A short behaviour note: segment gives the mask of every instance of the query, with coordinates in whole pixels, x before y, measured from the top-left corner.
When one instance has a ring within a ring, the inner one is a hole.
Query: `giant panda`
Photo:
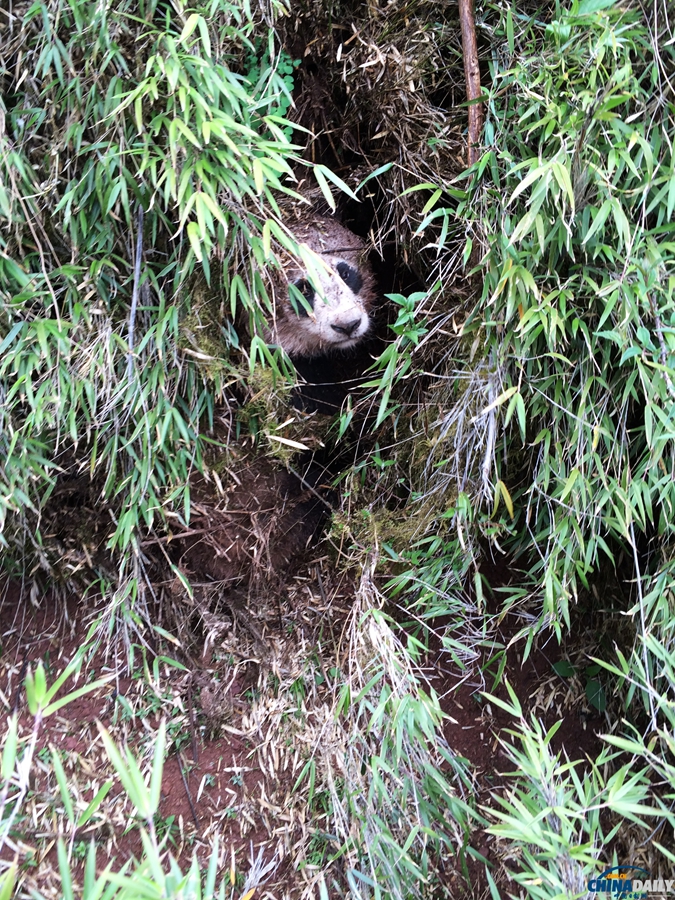
[[[293,224],[292,231],[298,243],[304,244],[319,257],[311,273],[295,261],[283,267],[276,318],[271,328],[272,339],[279,343],[292,359],[309,359],[337,354],[351,349],[364,341],[371,329],[371,313],[376,297],[374,276],[365,256],[365,241],[331,218],[308,217]]]

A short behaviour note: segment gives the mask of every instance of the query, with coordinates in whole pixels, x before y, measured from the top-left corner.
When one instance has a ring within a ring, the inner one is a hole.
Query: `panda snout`
[[[352,336],[359,328],[362,322],[362,316],[360,316],[342,324],[332,324],[331,328],[338,333],[348,338]]]

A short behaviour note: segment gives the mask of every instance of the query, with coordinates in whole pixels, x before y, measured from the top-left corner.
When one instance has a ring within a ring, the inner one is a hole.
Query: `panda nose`
[[[334,324],[331,326],[333,330],[350,338],[361,323],[361,316],[346,323],[339,325]]]

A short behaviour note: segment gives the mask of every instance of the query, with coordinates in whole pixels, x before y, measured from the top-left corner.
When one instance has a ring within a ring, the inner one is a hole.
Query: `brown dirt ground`
[[[307,855],[307,834],[317,827],[293,789],[307,757],[291,746],[292,714],[285,748],[278,744],[289,710],[275,708],[274,681],[288,680],[298,673],[281,671],[280,654],[264,658],[233,614],[227,631],[209,644],[209,659],[201,658],[188,673],[137,654],[134,672],[121,678],[122,667],[100,649],[87,664],[78,684],[111,673],[114,680],[65,706],[44,722],[38,741],[28,806],[30,817],[16,824],[11,841],[3,848],[0,859],[18,858],[22,867],[22,892],[37,888],[48,898],[61,896],[55,844],[58,832],[69,840],[75,858],[94,837],[101,866],[113,860],[117,866],[141,853],[138,826],[117,783],[102,808],[82,829],[73,831],[64,818],[57,786],[48,766],[47,747],[59,750],[78,809],[84,809],[107,778],[114,777],[95,724],[99,722],[119,741],[147,753],[161,717],[167,719],[169,740],[157,826],[160,834],[168,834],[169,850],[185,870],[194,854],[205,864],[214,834],[219,834],[221,872],[230,872],[239,888],[250,869],[276,860],[255,897],[288,900],[312,895],[321,866]],[[0,700],[5,708],[19,708],[24,735],[30,731],[32,719],[27,712],[22,682],[27,667],[43,659],[49,676],[59,672],[82,644],[93,611],[73,599],[65,603],[44,596],[36,608],[21,599],[19,586],[9,585],[0,608]],[[480,696],[481,681],[461,681],[439,652],[431,656],[432,680],[447,718],[444,734],[450,747],[468,760],[476,778],[478,804],[486,804],[511,766],[499,743],[500,731],[514,725],[507,714]],[[519,646],[508,648],[504,672],[528,715],[533,712],[548,726],[562,721],[552,746],[575,760],[598,754],[601,719],[578,705],[579,694],[554,673],[547,648],[537,650],[523,663]],[[310,626],[310,646],[319,627],[323,640],[346,620],[352,585],[347,578],[323,606],[304,579],[296,579],[311,601],[302,607],[291,597],[282,606],[285,634],[280,636],[276,613],[260,624],[266,644],[290,646],[299,661],[312,654],[302,630]],[[445,887],[453,898],[489,897],[482,863],[469,859],[469,884],[450,866]],[[508,887],[493,838],[477,831],[471,845],[489,861],[500,887]],[[505,646],[515,630],[503,625],[498,638]],[[265,690],[272,693],[265,708],[260,692]],[[507,699],[503,686],[496,695]],[[317,691],[329,692],[326,682]]]
[[[71,702],[43,722],[38,741],[29,805],[34,821],[16,824],[12,841],[1,850],[0,859],[10,860],[17,855],[25,875],[23,890],[35,887],[49,897],[60,896],[55,845],[57,833],[65,834],[60,820],[56,830],[45,821],[62,819],[58,788],[42,759],[52,747],[59,750],[78,807],[85,808],[103,782],[114,774],[103,751],[96,722],[120,740],[141,748],[155,732],[167,700],[182,701],[190,690],[201,717],[210,721],[204,729],[196,729],[193,735],[176,730],[165,762],[157,833],[170,833],[168,847],[185,871],[194,852],[201,863],[207,859],[212,833],[219,832],[223,870],[230,870],[237,885],[259,854],[268,863],[275,855],[274,831],[293,830],[292,811],[286,816],[278,804],[279,794],[290,794],[297,773],[266,768],[242,719],[251,702],[241,698],[251,689],[247,675],[235,677],[224,691],[208,690],[211,680],[204,674],[201,688],[177,668],[162,672],[164,698],[158,698],[157,708],[138,708],[145,692],[145,679],[118,676],[112,683]],[[23,733],[28,734],[32,724],[21,685],[24,670],[42,658],[47,670],[47,681],[73,657],[86,636],[87,617],[77,616],[78,604],[74,600],[64,605],[47,596],[36,609],[20,601],[20,590],[12,585],[0,608],[2,651],[0,658],[0,687],[4,707],[19,708]],[[75,852],[94,836],[102,866],[114,860],[117,865],[140,855],[141,845],[137,824],[130,819],[123,794],[116,786],[111,792],[104,819],[96,816],[74,835]],[[276,865],[270,891],[263,891],[261,897],[291,896],[287,865]],[[115,669],[101,651],[85,666],[85,681]],[[137,713],[126,723],[119,701]],[[264,811],[266,805],[276,818],[274,822]],[[206,739],[198,733],[205,729]]]

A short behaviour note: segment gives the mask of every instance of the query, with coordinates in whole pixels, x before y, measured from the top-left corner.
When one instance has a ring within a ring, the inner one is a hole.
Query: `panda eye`
[[[315,290],[307,279],[302,278],[298,280],[289,286],[289,300],[292,307],[298,316],[304,317],[308,317],[314,306],[315,296]]]
[[[337,273],[344,282],[353,292],[355,295],[359,293],[363,284],[363,280],[359,272],[354,268],[345,262],[339,262],[336,267]]]

